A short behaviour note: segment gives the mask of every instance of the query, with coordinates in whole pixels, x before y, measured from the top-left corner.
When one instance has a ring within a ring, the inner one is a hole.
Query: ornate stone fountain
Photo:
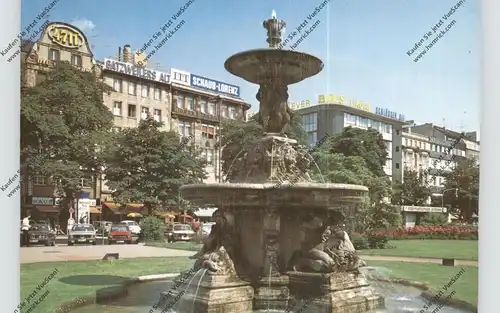
[[[216,224],[202,250],[196,255],[195,269],[204,267],[207,271],[199,283],[189,285],[188,280],[178,280],[179,290],[189,289],[180,300],[192,304],[191,310],[196,313],[213,312],[224,313],[247,312],[262,309],[323,313],[342,312],[366,312],[383,305],[383,298],[374,292],[363,275],[357,269],[364,264],[358,257],[347,235],[339,226],[344,222],[340,209],[364,201],[368,191],[365,186],[338,184],[320,184],[311,182],[307,172],[314,161],[305,148],[283,134],[290,120],[287,87],[319,73],[323,67],[322,61],[312,55],[278,48],[285,22],[277,19],[273,11],[273,17],[263,23],[268,35],[269,48],[241,52],[230,57],[225,63],[225,68],[231,73],[259,86],[257,97],[260,103],[260,123],[266,133],[252,149],[240,153],[227,177],[230,183],[187,185],[181,188],[182,197],[194,204],[213,205],[219,208],[214,215]],[[306,300],[306,305],[301,308],[296,305],[299,299]]]

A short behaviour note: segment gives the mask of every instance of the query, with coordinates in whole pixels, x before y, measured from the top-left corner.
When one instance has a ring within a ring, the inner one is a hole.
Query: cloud
[[[80,18],[76,18],[70,23],[73,25],[78,28],[82,31],[91,31],[95,28],[95,24],[92,21],[85,18],[81,19]]]

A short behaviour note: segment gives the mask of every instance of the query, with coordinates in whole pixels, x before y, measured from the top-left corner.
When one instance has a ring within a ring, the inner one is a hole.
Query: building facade
[[[23,41],[21,55],[21,85],[27,87],[35,86],[44,80],[48,72],[52,70],[59,63],[68,63],[83,71],[99,73],[99,69],[94,60],[90,45],[84,33],[74,26],[64,23],[48,23],[36,42]],[[21,177],[21,204],[22,214],[29,212],[34,218],[45,219],[57,219],[59,215],[58,196],[54,181],[49,177],[36,177]],[[89,213],[99,214],[96,205],[96,200],[100,195],[101,186],[96,176],[89,172],[82,174],[81,183],[82,189],[78,196],[82,198],[81,204],[88,208]]]
[[[453,170],[459,162],[465,160],[467,147],[465,141],[465,135],[445,128],[428,123],[417,125],[412,123],[405,129],[408,133],[419,134],[428,138],[429,145],[428,172],[429,176],[428,178],[431,183],[431,192],[437,196],[442,192],[446,174]]]
[[[164,123],[163,131],[173,130],[190,139],[190,143],[198,146],[204,150],[203,155],[208,161],[206,182],[217,182],[221,180],[219,139],[222,131],[219,126],[224,119],[234,119],[245,120],[247,111],[251,106],[240,98],[240,87],[173,68],[165,71],[148,67],[144,54],[133,52],[129,44],[119,48],[117,56],[98,61],[95,60],[88,41],[84,33],[74,26],[64,23],[48,23],[38,42],[22,42],[22,85],[27,86],[34,86],[42,81],[47,73],[60,63],[69,63],[81,70],[92,72],[113,89],[110,93],[103,93],[103,102],[113,114],[116,130],[131,127],[137,127],[141,120],[151,116],[156,120]],[[54,184],[49,177],[21,178],[22,207],[31,211],[37,218],[44,218],[48,215],[56,216],[60,214],[57,204],[57,191]],[[111,191],[106,185],[105,177],[84,173],[82,177],[80,201],[90,213],[99,214],[98,206],[102,202],[112,201]]]
[[[370,104],[356,100],[347,101],[345,96],[340,95],[319,95],[317,105],[311,105],[312,101],[308,100],[289,103],[289,107],[299,115],[303,126],[308,135],[308,141],[311,146],[315,146],[317,142],[327,134],[331,135],[342,132],[344,128],[349,126],[362,129],[374,129],[381,133],[385,143],[388,155],[384,170],[388,177],[393,181],[401,181],[403,172],[402,143],[402,129],[405,124],[404,117],[385,109],[377,108],[373,111]]]

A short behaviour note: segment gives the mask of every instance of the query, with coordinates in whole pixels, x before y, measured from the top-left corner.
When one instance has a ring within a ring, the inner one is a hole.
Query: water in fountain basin
[[[128,296],[112,301],[105,305],[100,305],[94,304],[72,310],[72,313],[113,313],[117,312],[126,313],[160,313],[162,309],[150,311],[153,304],[157,302],[161,293],[172,288],[173,283],[170,281],[157,281],[153,282],[142,283],[129,288]],[[419,313],[423,308],[427,301],[420,296],[421,290],[411,287],[394,284],[393,286],[385,285],[381,282],[376,283],[371,281],[372,285],[378,292],[383,294],[386,290],[391,290],[391,294],[386,299],[386,308],[378,310],[372,313],[404,313],[409,312]],[[299,302],[294,306],[295,311],[273,310],[265,310],[249,312],[237,312],[240,313],[262,313],[266,312],[273,313],[297,313],[301,308],[305,308],[299,313],[312,313],[307,311],[307,300]],[[466,310],[444,306],[436,312],[443,313],[472,313]],[[191,305],[185,310],[174,311],[169,313],[193,313]],[[428,310],[424,310],[425,313],[431,313],[438,307],[434,306]],[[193,302],[187,301],[191,304]]]

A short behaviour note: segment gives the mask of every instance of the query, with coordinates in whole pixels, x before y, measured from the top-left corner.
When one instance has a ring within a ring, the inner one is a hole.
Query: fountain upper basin
[[[290,50],[270,49],[258,49],[241,52],[234,55],[227,59],[224,65],[226,70],[235,75],[255,84],[260,84],[278,79],[281,84],[288,85],[297,83],[307,78],[318,74],[322,69],[324,64],[319,58],[305,53]]]
[[[304,207],[312,208],[335,209],[342,205],[349,205],[363,202],[368,193],[368,188],[364,186],[344,184],[306,183],[284,184],[279,186],[275,183],[266,183],[262,184],[254,183],[213,183],[211,184],[195,184],[182,186],[180,190],[182,197],[194,204],[203,205],[213,205],[219,207],[229,206],[246,207],[255,207],[276,206],[293,208]]]

